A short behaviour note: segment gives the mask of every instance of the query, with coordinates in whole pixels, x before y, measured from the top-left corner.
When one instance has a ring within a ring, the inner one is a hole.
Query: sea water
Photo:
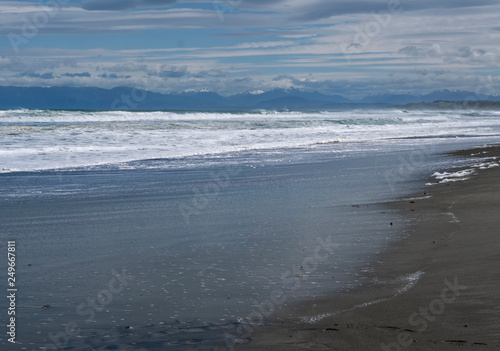
[[[178,160],[165,165],[152,165],[167,167],[185,166],[187,162],[178,162],[179,158],[206,155],[208,163],[214,155],[247,150],[275,150],[276,159],[281,159],[281,150],[302,147],[314,150],[326,143],[341,143],[335,150],[339,152],[360,151],[373,148],[368,142],[383,142],[378,148],[396,144],[398,139],[419,138],[462,138],[497,136],[500,121],[498,112],[445,111],[441,112],[388,110],[368,110],[333,112],[283,112],[269,111],[232,113],[196,112],[136,112],[116,111],[98,112],[76,111],[10,110],[0,112],[0,168],[4,172],[42,170],[72,167],[103,165],[118,165],[128,168],[130,161],[157,159]],[[147,163],[135,163],[129,167],[149,167]],[[200,167],[200,157],[194,165]]]
[[[201,349],[215,343],[226,347],[248,339],[254,326],[267,323],[293,303],[350,289],[369,280],[371,265],[376,254],[406,234],[407,219],[382,204],[424,188],[424,179],[461,161],[442,157],[444,151],[496,142],[500,133],[500,113],[475,111],[411,112],[392,110],[306,113],[302,112],[208,113],[44,111],[17,110],[0,112],[0,208],[2,212],[0,235],[3,241],[16,240],[18,272],[18,340],[27,350],[54,347],[79,350],[124,349]],[[8,346],[6,336],[0,336],[0,343]]]

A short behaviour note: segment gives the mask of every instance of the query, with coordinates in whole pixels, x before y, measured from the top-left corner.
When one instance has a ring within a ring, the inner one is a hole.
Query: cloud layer
[[[82,3],[82,8],[86,10],[93,11],[119,11],[137,8],[162,7],[169,6],[176,2],[175,0],[84,0]]]
[[[64,1],[50,3],[5,1],[0,4],[0,36],[0,85],[92,85],[106,87],[125,85],[161,91],[208,88],[226,94],[249,90],[293,87],[351,96],[384,90],[400,92],[424,92],[440,88],[471,90],[482,79],[489,77],[492,86],[497,89],[500,48],[496,44],[500,38],[497,14],[500,10],[499,1],[487,0],[470,1],[460,0],[429,1],[391,0],[330,1],[322,0],[225,0],[221,1],[157,0],[103,0]]]

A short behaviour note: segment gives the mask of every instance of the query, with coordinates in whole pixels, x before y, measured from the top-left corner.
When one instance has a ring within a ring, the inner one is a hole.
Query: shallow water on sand
[[[2,241],[16,239],[18,290],[18,342],[27,350],[59,347],[76,350],[133,349],[198,349],[249,333],[241,326],[269,323],[276,311],[295,301],[317,297],[352,288],[367,279],[373,256],[405,233],[406,220],[399,214],[389,211],[381,204],[420,189],[424,184],[419,180],[450,163],[437,152],[457,147],[451,143],[429,147],[430,143],[417,146],[406,141],[393,149],[370,144],[361,152],[339,152],[335,145],[326,145],[317,153],[300,149],[281,151],[279,163],[269,154],[246,152],[221,156],[209,165],[171,169],[103,169],[11,173],[0,175],[2,220],[0,227]],[[10,348],[5,336],[0,336],[0,344]],[[2,300],[0,308],[5,311],[7,302]]]

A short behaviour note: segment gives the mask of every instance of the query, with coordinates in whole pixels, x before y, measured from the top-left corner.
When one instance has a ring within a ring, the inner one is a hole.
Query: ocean
[[[305,112],[262,111],[233,113],[203,112],[46,111],[24,110],[0,111],[0,198],[2,247],[7,251],[7,241],[16,241],[17,340],[25,350],[56,349],[81,350],[184,350],[229,349],[236,344],[248,341],[255,326],[269,323],[296,303],[349,290],[371,281],[371,266],[377,256],[393,242],[409,234],[409,220],[385,204],[417,192],[422,193],[435,182],[456,181],[474,175],[474,167],[497,167],[499,160],[467,160],[443,155],[448,151],[498,142],[500,131],[500,113],[489,111],[406,111],[395,109]],[[15,350],[4,335],[0,335],[1,346]],[[8,311],[7,299],[0,301],[1,311]],[[458,167],[467,168],[461,172],[449,171]]]
[[[157,169],[189,166],[189,157],[197,156],[194,166],[200,166],[200,156],[208,156],[201,166],[226,153],[253,150],[264,150],[280,159],[281,150],[293,148],[305,148],[314,151],[329,143],[341,143],[333,150],[340,153],[361,152],[365,149],[397,146],[401,139],[416,139],[433,138],[443,140],[449,138],[486,138],[497,134],[500,114],[496,112],[453,111],[433,112],[390,110],[367,110],[311,113],[266,111],[233,113],[195,112],[129,112],[117,111],[99,112],[77,111],[11,110],[0,112],[0,161],[2,172],[46,170],[73,167],[83,167],[87,169],[101,165],[135,169],[149,167]],[[165,159],[170,162],[147,164],[141,160]]]

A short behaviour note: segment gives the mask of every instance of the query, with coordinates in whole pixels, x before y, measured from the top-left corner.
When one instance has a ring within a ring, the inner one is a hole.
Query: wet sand
[[[413,222],[406,238],[393,245],[391,249],[378,257],[369,283],[353,291],[333,296],[323,300],[302,303],[279,313],[271,325],[257,328],[244,343],[233,345],[236,350],[459,350],[467,349],[482,350],[500,350],[500,233],[499,226],[500,204],[500,167],[480,171],[468,180],[427,186],[422,192],[393,204],[393,207],[406,214]],[[483,149],[478,149],[456,152],[455,156],[466,156],[479,153],[483,156],[500,156],[500,146]]]

